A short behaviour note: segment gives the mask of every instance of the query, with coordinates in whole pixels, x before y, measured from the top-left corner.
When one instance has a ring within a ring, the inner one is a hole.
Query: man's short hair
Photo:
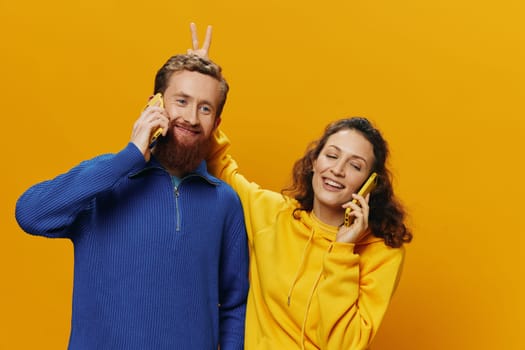
[[[154,94],[159,92],[162,93],[166,90],[168,81],[173,73],[186,70],[187,71],[197,72],[214,78],[219,81],[220,95],[219,103],[217,109],[216,118],[220,117],[227,98],[229,86],[223,76],[221,67],[209,59],[193,54],[180,54],[171,57],[158,71],[155,78]]]

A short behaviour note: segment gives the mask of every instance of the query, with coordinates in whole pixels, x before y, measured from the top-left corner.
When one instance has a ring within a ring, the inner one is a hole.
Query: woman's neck
[[[322,222],[328,225],[335,226],[339,226],[343,223],[344,217],[344,211],[341,207],[341,210],[335,210],[322,207],[314,205],[313,210],[314,215]]]

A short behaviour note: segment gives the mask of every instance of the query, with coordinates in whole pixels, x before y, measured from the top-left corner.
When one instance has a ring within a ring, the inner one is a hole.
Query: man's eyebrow
[[[186,98],[190,98],[191,96],[183,91],[178,91],[174,93],[173,96],[177,96]]]

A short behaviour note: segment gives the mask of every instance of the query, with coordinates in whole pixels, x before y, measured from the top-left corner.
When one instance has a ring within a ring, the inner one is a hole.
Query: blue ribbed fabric
[[[170,175],[153,159],[147,164],[138,149],[131,143],[119,153],[104,155],[84,162],[62,175],[29,188],[17,201],[16,218],[23,230],[31,234],[72,239],[75,254],[73,304],[69,349],[215,349],[243,349],[245,306],[248,284],[248,255],[244,221],[239,199],[229,186],[208,174],[204,161],[195,172],[183,178],[176,191],[172,185]]]

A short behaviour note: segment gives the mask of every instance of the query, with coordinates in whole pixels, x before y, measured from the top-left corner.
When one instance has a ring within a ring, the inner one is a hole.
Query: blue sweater
[[[148,164],[136,146],[131,143],[117,154],[104,155],[84,162],[52,180],[40,183],[30,188],[19,198],[16,208],[16,218],[23,231],[42,236],[70,238],[74,246],[74,281],[72,319],[69,349],[185,349],[243,349],[245,306],[248,287],[248,255],[244,220],[239,199],[230,186],[208,174],[204,161],[196,171],[183,178],[178,188],[174,189],[168,172],[153,158]]]

